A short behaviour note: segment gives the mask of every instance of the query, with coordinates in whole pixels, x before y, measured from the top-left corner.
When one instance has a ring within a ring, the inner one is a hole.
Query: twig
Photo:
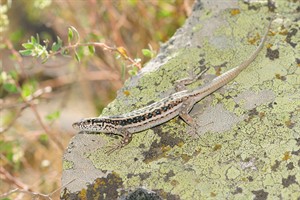
[[[35,92],[31,95],[25,98],[27,102],[31,102],[35,99],[41,96],[46,93],[50,93],[52,90],[52,88],[50,87],[47,87],[40,89]],[[30,106],[29,105],[28,103],[25,103],[25,105],[23,104],[21,108],[17,111],[17,113],[12,121],[4,128],[0,127],[0,133],[2,133],[6,131],[10,128],[12,127],[12,126],[19,117],[24,109]],[[4,108],[13,107],[10,105],[6,106],[1,106],[1,111]]]
[[[43,88],[37,90],[32,94],[26,97],[26,100],[29,101],[33,101],[33,100],[38,98],[47,93],[50,93],[52,91],[52,87],[48,86],[44,87],[41,87]],[[24,101],[23,103],[16,103],[16,102],[8,104],[5,105],[4,103],[0,102],[1,108],[0,106],[0,110],[8,109],[10,108],[14,108],[19,106],[23,106],[25,105]]]
[[[98,71],[94,72],[89,72],[85,73],[81,76],[83,79],[84,80],[94,81],[105,80],[114,81],[113,83],[117,83],[115,81],[117,81],[119,82],[117,82],[118,87],[122,85],[121,84],[119,81],[119,76],[118,74],[108,71]],[[53,79],[44,81],[39,84],[42,86],[49,86],[53,88],[60,87],[66,85],[71,84],[75,81],[72,77],[72,75],[64,75]]]
[[[56,138],[57,137],[53,135],[48,128],[44,123],[42,120],[42,119],[34,104],[30,103],[32,102],[27,102],[31,108],[35,115],[35,116],[37,119],[39,123],[42,127],[46,133],[54,142],[59,148],[62,152],[64,151],[64,147],[62,143]]]
[[[31,108],[37,120],[46,133],[59,148],[62,152],[64,151],[64,147],[60,141],[52,134],[48,128],[44,123],[42,120],[42,119],[34,104],[30,101],[34,98],[28,98],[24,97],[21,95],[21,97],[24,102]],[[21,87],[18,82],[15,81],[15,84],[19,93],[21,94],[22,93],[22,91]],[[50,92],[52,90],[49,88],[45,90]],[[38,91],[37,91],[41,96],[42,92]]]
[[[30,188],[25,184],[11,175],[6,169],[5,171],[5,168],[1,166],[0,169],[0,174],[2,174],[6,181],[11,183],[15,185],[20,188],[25,189],[30,191],[31,190],[27,188]]]
[[[112,52],[116,52],[122,56],[124,60],[125,60],[129,61],[132,65],[138,67],[138,69],[141,69],[141,63],[139,62],[134,61],[134,59],[130,58],[127,54],[127,53],[124,48],[120,48],[112,47],[109,46],[104,43],[96,42],[80,43],[79,41],[81,39],[78,39],[78,40],[75,44],[71,44],[67,46],[63,47],[59,50],[55,52],[50,53],[49,56],[51,56],[59,54],[64,54],[65,50],[68,49],[76,49],[77,47],[84,46],[93,46],[103,48],[101,49],[106,50]]]
[[[14,193],[23,193],[28,194],[32,196],[32,199],[41,199],[39,198],[45,199],[52,200],[52,196],[63,187],[64,187],[69,184],[76,180],[75,178],[64,185],[56,189],[52,192],[49,194],[44,194],[36,192],[31,191],[33,190],[28,189],[28,186],[22,183],[23,185],[15,185],[21,188],[16,188],[5,193],[0,195],[0,197],[1,199],[9,196]],[[6,175],[8,174],[9,178],[11,179],[11,177],[14,179],[12,180],[16,180],[16,178],[15,178],[8,173],[3,167],[3,169]],[[0,173],[2,173],[2,166],[0,169]],[[24,188],[23,186],[25,185],[26,187]]]
[[[3,133],[10,129],[16,121],[20,116],[23,110],[29,106],[27,105],[26,105],[22,107],[18,110],[16,115],[15,116],[5,128],[1,127],[0,128],[0,133]]]
[[[23,67],[22,60],[23,60],[19,53],[17,53],[19,52],[15,50],[12,43],[11,42],[11,41],[6,38],[5,39],[4,41],[8,48],[16,58],[16,59],[19,64],[23,75],[26,76],[26,74]]]
[[[73,179],[67,183],[56,189],[52,192],[48,195],[51,196],[62,188],[68,185],[77,179]]]
[[[48,136],[54,141],[61,151],[64,151],[64,148],[61,142],[53,135],[52,134],[47,127],[43,122],[35,106],[31,101],[31,100],[35,98],[34,95],[38,96],[42,94],[43,94],[43,92],[38,90],[37,93],[38,94],[33,94],[33,97],[30,97],[30,96],[26,98],[21,95],[20,95],[25,103],[28,104],[24,107],[31,107],[38,121]],[[10,50],[11,50],[12,54],[16,56],[17,58],[18,63],[22,66],[22,59],[18,52],[16,51],[10,41],[6,39],[5,42]],[[19,94],[22,94],[22,90],[18,82],[16,81],[15,80],[15,84],[18,90]],[[0,131],[3,132],[9,129],[13,124],[13,123],[10,123],[8,127],[3,130]],[[21,113],[22,109],[21,110],[17,117],[12,121],[15,122],[16,118],[19,117],[20,114]],[[26,75],[24,72],[22,67],[21,66],[23,74]],[[49,88],[47,88],[46,91],[50,89]],[[50,92],[52,90],[48,91]]]
[[[8,192],[1,195],[0,194],[0,198],[4,198],[9,196],[14,193],[23,193],[28,194],[32,196],[32,199],[45,199],[52,200],[52,198],[48,195],[40,193],[30,191],[18,188],[14,189]]]

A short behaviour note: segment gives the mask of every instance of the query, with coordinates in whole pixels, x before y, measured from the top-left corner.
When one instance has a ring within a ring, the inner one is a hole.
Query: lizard
[[[132,139],[132,134],[146,130],[164,123],[178,116],[190,126],[195,128],[197,124],[189,114],[195,103],[196,103],[225,85],[234,79],[246,68],[254,61],[262,49],[266,40],[271,24],[272,20],[270,20],[268,27],[255,51],[251,55],[250,57],[239,65],[214,78],[211,82],[197,88],[189,90],[186,86],[198,80],[207,70],[203,70],[199,75],[176,81],[175,86],[176,92],[154,103],[136,110],[123,114],[112,116],[104,116],[88,118],[83,119],[72,124],[73,128],[80,131],[110,133],[122,136],[122,139],[110,152],[123,147],[130,143]]]

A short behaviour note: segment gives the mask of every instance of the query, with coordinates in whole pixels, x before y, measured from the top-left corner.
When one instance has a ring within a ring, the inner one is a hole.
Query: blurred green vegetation
[[[12,199],[16,198],[27,199],[32,197],[25,192],[31,191],[48,194],[60,188],[61,164],[63,152],[75,131],[65,127],[73,111],[68,106],[72,100],[72,92],[76,92],[88,99],[91,107],[99,114],[104,106],[115,97],[115,91],[121,87],[125,79],[136,73],[139,69],[132,61],[140,60],[142,65],[154,56],[159,49],[159,43],[167,41],[184,22],[191,9],[193,0],[155,0],[151,1],[129,0],[90,0],[82,1],[64,0],[1,0],[0,9],[0,67],[0,96],[1,114],[0,119],[1,125],[0,129],[0,199]],[[61,55],[52,53],[69,45],[77,30],[81,43],[87,43],[91,42],[104,44],[115,49],[114,51],[102,47],[90,45],[66,48]],[[43,64],[39,56],[32,56],[35,49],[37,54],[48,52],[49,59]],[[20,191],[14,191],[9,196],[1,194],[20,187]],[[18,51],[27,49],[31,51],[23,52],[23,57]],[[58,198],[60,192],[56,192],[51,197]],[[58,36],[62,40],[59,46]]]

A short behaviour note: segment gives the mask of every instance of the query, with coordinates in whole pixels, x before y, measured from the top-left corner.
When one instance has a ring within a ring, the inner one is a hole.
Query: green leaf
[[[12,163],[14,163],[13,156],[14,158],[14,152],[15,154],[14,150],[16,149],[16,145],[14,141],[12,142],[13,141],[9,141],[5,140],[7,141],[0,141],[0,154],[4,156],[6,159]]]
[[[13,160],[14,155],[13,151],[9,152],[6,152],[6,156],[7,160],[8,160],[12,163],[14,163],[14,158]]]
[[[73,32],[71,28],[68,28],[68,41],[70,42],[73,38]]]
[[[9,141],[0,141],[0,152],[1,154],[9,152],[12,152],[13,150],[13,143]]]
[[[52,50],[54,52],[58,51],[62,46],[62,41],[57,35],[57,42],[54,42],[52,45],[51,51]]]
[[[59,39],[61,38],[57,36],[57,43],[62,46],[62,42],[63,43],[61,39]]]
[[[48,57],[47,57],[43,59],[42,60],[42,64],[46,63],[48,59]]]
[[[7,81],[8,77],[7,73],[3,71],[0,73],[0,85]]]
[[[68,49],[64,49],[62,52],[62,55],[66,55],[65,56],[69,54],[69,50]]]
[[[11,93],[17,93],[18,91],[16,85],[12,83],[4,83],[3,87],[4,87],[5,90]]]
[[[28,82],[22,85],[22,91],[21,93],[24,98],[30,96],[35,90],[35,83],[33,81],[29,81],[31,82]]]
[[[137,4],[137,0],[128,0],[127,2],[130,6],[135,7]]]
[[[77,52],[75,52],[75,59],[79,62],[80,62],[80,58]]]
[[[26,49],[33,49],[34,47],[35,46],[31,43],[23,43],[22,46]]]
[[[10,54],[9,57],[10,59],[16,62],[17,62],[17,56],[14,54]]]
[[[2,199],[0,200],[11,200],[11,199],[6,197]]]
[[[17,71],[13,70],[11,70],[11,72],[10,70],[8,74],[15,80],[18,80],[18,75]]]
[[[24,35],[24,30],[19,27],[19,29],[11,33],[9,37],[12,42],[15,43],[19,42]]]
[[[153,53],[148,49],[142,49],[142,52],[144,56],[152,58],[153,57]]]
[[[125,76],[126,68],[124,64],[122,64],[121,67],[121,76],[122,80],[125,80]]]
[[[52,45],[51,51],[52,50],[54,52],[58,51],[61,47],[62,46],[58,43],[54,42]]]
[[[137,69],[139,68],[135,66],[130,70],[127,72],[132,76],[137,75],[139,69]]]
[[[32,35],[31,38],[31,42],[32,44],[36,44],[37,42],[37,41]]]
[[[158,13],[157,15],[161,18],[169,17],[169,16],[173,14],[168,10],[161,9]]]
[[[93,46],[88,46],[89,52],[92,54],[96,53],[95,52],[95,47]]]
[[[40,39],[39,34],[36,34],[36,43],[40,44]]]
[[[39,137],[39,141],[42,143],[47,143],[49,140],[49,138],[47,134],[41,134]]]
[[[24,56],[28,56],[32,55],[32,50],[20,50],[19,53]]]
[[[0,49],[4,49],[7,48],[7,45],[2,43],[0,43]]]
[[[46,119],[50,121],[52,121],[58,119],[60,116],[60,111],[55,111],[51,113],[46,116]]]
[[[2,199],[0,200],[11,200],[11,199],[6,197]]]
[[[75,35],[77,38],[78,40],[79,38],[79,33],[75,27],[71,26],[70,28],[71,28],[73,33],[75,33]]]

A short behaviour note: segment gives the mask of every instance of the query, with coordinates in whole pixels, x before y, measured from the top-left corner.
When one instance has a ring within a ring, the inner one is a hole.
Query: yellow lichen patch
[[[276,32],[271,30],[269,30],[268,35],[268,36],[272,36],[276,35]]]
[[[278,33],[281,35],[287,35],[288,34],[288,30],[287,29],[283,29]]]
[[[182,147],[185,143],[182,141],[178,142],[177,145],[178,147]]]
[[[87,200],[86,196],[87,192],[85,189],[82,189],[79,194],[79,198],[83,200]]]
[[[291,155],[289,151],[288,151],[286,152],[285,152],[283,157],[282,160],[285,161],[289,160],[291,157]]]
[[[268,49],[272,47],[274,45],[270,43],[269,42],[266,46]]]
[[[289,128],[291,128],[294,124],[291,120],[287,120],[286,122],[285,120],[285,125]]]
[[[261,38],[259,34],[255,34],[257,35],[253,37],[248,39],[248,42],[253,45],[257,43],[257,41]]]
[[[230,12],[231,15],[234,16],[240,14],[240,10],[238,9],[232,9]]]
[[[220,144],[216,144],[213,149],[213,151],[216,151],[222,148],[222,145]]]
[[[275,74],[275,77],[280,80],[285,80],[285,77],[279,74]]]
[[[171,150],[171,147],[169,146],[163,146],[162,149],[163,152],[167,152]]]
[[[199,155],[201,151],[201,148],[197,149],[196,150],[195,152],[194,150],[193,156]]]
[[[264,112],[260,112],[259,115],[260,119],[264,118],[265,117],[265,113]]]
[[[162,190],[161,189],[160,194],[161,198],[166,199],[168,194],[168,193]]]
[[[99,188],[100,184],[98,182],[99,179],[96,179],[95,184],[93,186],[93,190],[95,191]]]
[[[117,183],[121,183],[122,181],[122,180],[119,174],[115,172],[112,172],[112,174],[114,178],[114,182]]]
[[[170,182],[172,186],[176,186],[180,184],[179,183],[177,180],[173,180]]]
[[[277,79],[281,79],[281,75],[279,74],[275,74],[275,76]]]
[[[217,194],[213,192],[211,192],[210,195],[212,197],[216,197]]]
[[[130,95],[130,91],[126,90],[122,93],[126,96],[129,96]]]
[[[193,157],[186,154],[183,154],[182,153],[181,158],[184,162],[188,162],[192,157],[193,159]]]
[[[218,76],[222,75],[221,74],[221,69],[222,68],[219,67],[215,68],[215,69],[217,77]]]
[[[97,189],[99,186],[104,185],[105,185],[105,183],[104,179],[103,179],[98,178],[95,180],[94,189]]]

